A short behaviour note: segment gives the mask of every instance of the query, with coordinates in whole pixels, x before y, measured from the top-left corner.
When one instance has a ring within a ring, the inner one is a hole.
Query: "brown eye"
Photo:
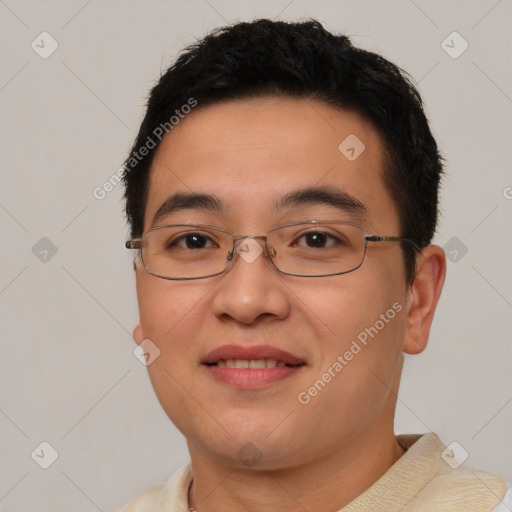
[[[190,233],[170,241],[167,245],[167,248],[177,247],[194,250],[207,248],[210,247],[217,247],[217,245],[213,244],[209,237],[206,236],[199,233]]]
[[[305,246],[309,248],[319,248],[330,247],[342,243],[339,239],[327,233],[315,231],[302,234],[292,245],[295,246]],[[303,242],[299,241],[303,240]]]

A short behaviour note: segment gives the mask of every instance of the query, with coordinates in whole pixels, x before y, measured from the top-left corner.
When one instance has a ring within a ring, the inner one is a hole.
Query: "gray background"
[[[2,340],[0,364],[0,509],[7,511],[114,511],[150,485],[163,480],[189,459],[184,441],[166,417],[153,394],[144,366],[134,357],[131,331],[138,318],[131,253],[122,246],[128,231],[122,214],[121,185],[99,200],[92,193],[114,174],[128,151],[140,123],[147,91],[181,48],[215,27],[237,19],[267,17],[283,19],[318,18],[330,29],[350,34],[356,44],[383,54],[408,71],[419,84],[434,131],[446,160],[447,175],[442,196],[442,217],[436,241],[449,251],[448,276],[427,352],[406,359],[396,421],[397,433],[436,431],[446,444],[456,440],[469,454],[466,465],[498,473],[512,481],[511,280],[512,185],[511,166],[511,1],[409,1],[316,1],[294,0],[243,2],[231,0],[151,1],[30,1],[0,0],[0,74],[1,156],[0,219],[1,230],[0,301]],[[34,39],[40,52],[50,50],[51,42],[42,32],[48,31],[60,47],[45,60],[30,47]],[[48,470],[35,463],[47,463],[52,452],[43,447],[30,454],[45,440],[59,453]],[[454,59],[465,43],[451,32],[457,31],[470,47]]]

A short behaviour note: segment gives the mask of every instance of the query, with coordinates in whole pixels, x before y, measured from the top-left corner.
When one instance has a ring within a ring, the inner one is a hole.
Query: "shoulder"
[[[505,495],[495,508],[493,508],[491,512],[510,512],[512,509],[512,484],[508,483],[508,488]]]
[[[155,485],[145,491],[120,510],[120,512],[186,512],[188,508],[187,501],[188,488],[192,478],[190,462],[179,469],[164,483]]]
[[[144,512],[152,510],[158,511],[163,508],[162,497],[163,491],[165,484],[162,483],[149,488],[133,500],[128,504],[122,508],[120,512]]]
[[[418,502],[418,506],[423,502],[429,506],[425,510],[434,511],[449,510],[469,512],[500,511],[494,507],[499,506],[505,498],[509,484],[502,478],[493,474],[464,467],[460,467],[451,471],[439,472],[429,483],[422,494]]]
[[[404,444],[408,444],[408,453],[404,457],[408,471],[421,468],[416,477],[423,478],[424,485],[411,502],[411,510],[429,512],[451,511],[472,512],[501,512],[500,504],[508,505],[508,500],[512,497],[509,483],[500,476],[463,466],[456,460],[452,445],[445,446],[435,434],[431,433],[414,439],[415,436],[404,436]]]

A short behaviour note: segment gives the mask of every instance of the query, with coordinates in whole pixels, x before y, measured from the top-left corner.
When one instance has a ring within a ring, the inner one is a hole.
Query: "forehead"
[[[399,223],[394,206],[385,188],[382,176],[385,163],[385,154],[380,136],[371,124],[355,112],[341,110],[313,100],[276,97],[262,97],[218,103],[201,109],[200,105],[165,136],[153,160],[145,219],[145,231],[152,223],[152,218],[169,196],[178,193],[198,193],[211,195],[221,199],[223,220],[233,223],[245,222],[244,227],[258,227],[261,220],[271,222],[278,213],[276,207],[282,198],[298,190],[314,187],[327,187],[352,197],[363,205],[368,226],[392,228]]]

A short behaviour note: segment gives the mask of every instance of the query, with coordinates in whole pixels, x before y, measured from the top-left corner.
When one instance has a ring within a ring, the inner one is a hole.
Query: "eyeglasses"
[[[257,239],[263,239],[265,243],[266,253],[276,269],[283,274],[304,277],[323,277],[349,273],[359,268],[363,262],[368,242],[394,242],[406,240],[400,237],[371,235],[366,235],[361,227],[340,221],[312,221],[290,223],[273,229],[265,236],[245,235],[236,236],[221,228],[208,225],[182,224],[155,227],[148,230],[142,237],[129,240],[124,244],[127,249],[139,249],[142,263],[149,274],[165,279],[176,280],[201,279],[218,275],[226,271],[232,264],[237,253],[248,263],[253,261],[264,251]]]

